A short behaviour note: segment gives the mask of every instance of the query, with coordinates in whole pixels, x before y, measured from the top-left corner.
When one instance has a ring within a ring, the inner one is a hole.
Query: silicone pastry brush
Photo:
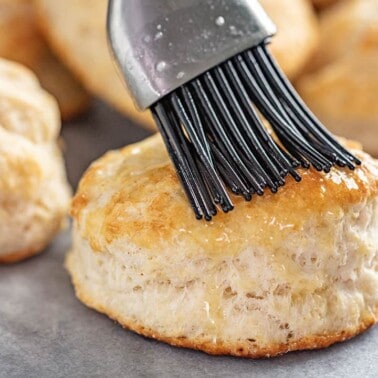
[[[254,194],[262,195],[267,188],[275,193],[285,182],[286,176],[290,174],[298,182],[301,178],[295,168],[312,166],[319,171],[329,172],[332,166],[353,168],[361,162],[346,150],[311,113],[299,97],[266,48],[276,30],[257,0],[110,0],[108,12],[108,35],[116,58],[122,70],[131,93],[140,110],[150,108],[196,217],[211,220],[219,208],[226,212],[234,208],[228,189],[250,201]],[[264,126],[264,118],[270,124],[271,132]]]

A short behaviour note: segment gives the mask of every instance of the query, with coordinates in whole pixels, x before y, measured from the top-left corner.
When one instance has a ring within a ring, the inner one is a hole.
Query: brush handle
[[[273,35],[276,29],[257,0],[110,0],[108,12],[108,35],[115,56],[123,73],[132,96],[140,109],[148,108],[167,94],[173,91],[222,62],[247,49],[259,44]]]

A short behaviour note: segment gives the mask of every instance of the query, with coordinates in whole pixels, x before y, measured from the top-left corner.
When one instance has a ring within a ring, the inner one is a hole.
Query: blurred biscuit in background
[[[261,0],[261,3],[277,27],[277,34],[273,37],[272,42],[271,49],[278,62],[285,73],[291,79],[296,77],[301,73],[309,58],[318,46],[319,37],[318,22],[311,6],[307,0]]]
[[[332,132],[360,141],[366,150],[372,154],[378,155],[378,7],[378,0],[350,0],[341,2],[321,13],[320,17],[321,39],[318,50],[307,73],[298,81],[297,86],[301,96],[320,119]]]
[[[107,0],[68,0],[64,1],[48,0],[37,0],[40,21],[41,27],[54,51],[81,80],[88,90],[101,97],[122,112],[142,125],[151,128],[155,127],[149,112],[141,113],[135,109],[133,102],[125,89],[121,78],[110,55],[106,37],[106,16]],[[278,27],[279,33],[274,39],[272,47],[274,53],[287,75],[292,78],[298,75],[316,46],[318,34],[317,21],[311,5],[307,0],[262,0],[262,4],[266,9]]]
[[[0,56],[7,59],[16,61],[25,65],[36,73],[43,87],[51,93],[57,98],[62,116],[65,120],[73,118],[86,110],[89,104],[89,96],[80,84],[62,64],[57,59],[50,51],[38,29],[36,21],[34,5],[32,0],[0,0]]]
[[[326,7],[336,3],[337,2],[341,0],[311,0],[314,5],[317,9],[322,9]]]
[[[128,94],[121,78],[116,69],[116,65],[112,60],[107,43],[106,30],[106,22],[107,0],[67,0],[63,2],[54,0],[37,0],[41,28],[54,51],[77,76],[89,91],[109,102],[114,107],[142,125],[151,128],[155,127],[149,112],[141,113],[136,109],[132,100]]]
[[[63,159],[57,143],[60,129],[60,116],[56,100],[41,88],[36,77],[31,71],[16,63],[0,59],[0,217],[0,263],[6,263],[19,261],[42,251],[59,231],[64,223],[70,200],[70,190],[66,179]]]

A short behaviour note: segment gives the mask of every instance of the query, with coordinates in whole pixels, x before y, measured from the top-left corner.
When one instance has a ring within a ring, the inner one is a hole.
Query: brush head
[[[248,201],[255,195],[262,195],[267,188],[274,193],[285,184],[286,176],[291,175],[297,182],[302,179],[295,169],[299,167],[308,168],[312,165],[319,171],[329,172],[333,166],[346,167],[353,170],[360,161],[345,149],[320,123],[305,106],[273,60],[264,43],[258,46],[243,52],[209,71],[164,98],[151,108],[154,117],[171,156],[188,198],[198,219],[211,220],[219,207],[226,213],[234,208],[227,188],[234,194],[243,196]],[[265,120],[269,122],[272,131],[268,130],[264,124]]]

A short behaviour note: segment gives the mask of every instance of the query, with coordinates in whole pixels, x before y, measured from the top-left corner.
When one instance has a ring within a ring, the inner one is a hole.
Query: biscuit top
[[[363,165],[353,172],[347,169],[334,169],[328,174],[320,173],[314,170],[301,170],[302,180],[299,184],[289,177],[285,186],[275,195],[268,192],[262,197],[254,196],[250,202],[246,202],[242,197],[232,196],[236,209],[227,214],[220,212],[209,222],[196,220],[189,205],[165,150],[161,137],[156,135],[144,141],[119,150],[110,152],[92,164],[82,179],[77,193],[73,201],[71,212],[76,221],[82,236],[88,240],[93,250],[102,252],[110,243],[121,240],[132,243],[151,252],[165,246],[176,247],[176,251],[190,249],[191,253],[213,254],[221,250],[223,255],[230,255],[245,248],[252,242],[274,251],[279,249],[283,240],[298,244],[299,240],[290,240],[290,235],[298,234],[306,236],[306,228],[312,220],[326,227],[327,222],[341,220],[345,211],[355,204],[374,198],[378,191],[378,163],[366,154],[357,150],[353,150],[363,161]],[[326,237],[321,242],[326,247],[333,241]]]

